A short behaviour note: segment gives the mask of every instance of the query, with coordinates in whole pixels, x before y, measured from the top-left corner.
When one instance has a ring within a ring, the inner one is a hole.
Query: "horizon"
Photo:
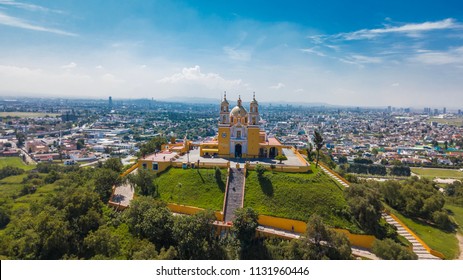
[[[258,101],[267,103],[323,103],[335,106],[352,107],[455,108],[463,107],[463,58],[463,4],[456,1],[441,3],[422,1],[419,6],[398,1],[384,3],[329,1],[324,2],[310,1],[302,3],[298,1],[272,2],[262,6],[258,1],[236,1],[232,3],[217,1],[149,1],[113,2],[108,0],[98,1],[22,1],[0,0],[0,73],[0,96],[43,98],[104,99],[111,95],[115,99],[147,99],[163,100],[182,97],[220,99],[224,91],[230,94],[230,101],[236,95],[251,96],[255,90]]]

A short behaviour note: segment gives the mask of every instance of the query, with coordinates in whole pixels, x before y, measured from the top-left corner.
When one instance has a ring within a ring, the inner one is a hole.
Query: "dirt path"
[[[459,233],[458,232],[456,236],[459,242],[459,249],[460,253],[458,258],[459,260],[463,260],[463,235],[462,235]]]

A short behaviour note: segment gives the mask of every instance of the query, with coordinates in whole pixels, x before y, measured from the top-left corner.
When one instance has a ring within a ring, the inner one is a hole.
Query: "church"
[[[200,155],[203,157],[243,158],[273,158],[282,153],[283,146],[275,137],[268,137],[265,131],[261,130],[259,124],[260,119],[259,106],[254,94],[249,106],[249,111],[244,107],[240,95],[237,101],[237,105],[230,110],[230,106],[225,93],[223,99],[220,105],[220,110],[218,126],[218,134],[211,142],[204,142],[200,144]]]

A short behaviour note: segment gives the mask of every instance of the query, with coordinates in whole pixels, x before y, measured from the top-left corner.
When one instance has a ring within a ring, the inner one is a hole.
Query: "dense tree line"
[[[451,203],[456,204],[460,206],[463,206],[463,183],[460,181],[456,181],[451,184],[449,184],[445,190],[445,193],[447,197],[447,200]]]
[[[426,179],[418,179],[415,177],[401,183],[394,181],[388,181],[383,183],[378,187],[386,203],[395,209],[396,209],[408,216],[422,219],[433,223],[443,229],[451,229],[452,225],[447,213],[443,209],[445,202],[443,194],[439,191],[437,186],[432,182]]]
[[[349,166],[347,170],[347,172],[351,173],[364,174],[379,175],[383,176],[387,175],[387,171],[385,166],[381,165],[370,164],[356,163],[352,163],[354,164],[349,164]]]

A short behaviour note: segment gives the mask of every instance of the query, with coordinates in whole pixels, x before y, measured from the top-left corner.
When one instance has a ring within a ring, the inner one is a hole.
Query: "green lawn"
[[[23,169],[26,170],[30,170],[35,168],[35,165],[27,165],[23,162],[21,158],[17,157],[0,157],[0,168],[2,168],[8,166],[18,167]]]
[[[222,172],[221,181],[217,182],[214,175],[215,171],[214,169],[189,169],[185,170],[178,168],[171,168],[160,175],[155,181],[160,195],[160,199],[164,201],[176,203],[208,209],[217,210],[222,210],[227,177],[227,169],[221,169]]]
[[[454,125],[459,126],[463,125],[463,118],[458,117],[458,118],[447,119],[441,118],[430,118],[429,122],[435,122],[443,124]]]
[[[46,117],[44,116],[55,117],[61,115],[59,114],[51,113],[33,112],[0,112],[0,117],[12,117],[27,118]]]
[[[11,176],[0,180],[0,200],[2,204],[8,205],[14,210],[23,207],[29,207],[30,203],[44,199],[48,194],[54,192],[58,187],[53,184],[49,184],[38,187],[35,193],[22,196],[20,196],[20,192],[23,187],[22,180],[28,175],[24,174],[15,176]]]
[[[323,217],[324,221],[331,226],[348,229],[354,232],[361,232],[357,226],[342,216],[341,212],[348,207],[343,195],[343,190],[326,175],[313,168],[313,173],[285,173],[277,172],[273,173],[269,171],[265,172],[262,179],[258,179],[257,173],[253,171],[249,171],[246,181],[246,190],[244,204],[245,207],[251,207],[256,210],[261,214],[298,220],[307,221],[312,214],[316,213]]]
[[[418,168],[412,167],[411,170],[414,173],[423,177],[433,178],[437,177],[442,178],[463,178],[463,172],[459,171],[455,169],[450,169],[430,168]]]
[[[458,229],[462,235],[463,233],[463,207],[455,205],[448,204],[446,203],[444,208],[449,211],[451,216],[458,225]]]
[[[444,254],[446,259],[453,259],[457,257],[459,252],[458,240],[457,239],[454,232],[446,232],[415,219],[408,218],[402,215],[395,210],[391,208],[391,212],[395,215],[405,224],[417,235],[431,248]]]

